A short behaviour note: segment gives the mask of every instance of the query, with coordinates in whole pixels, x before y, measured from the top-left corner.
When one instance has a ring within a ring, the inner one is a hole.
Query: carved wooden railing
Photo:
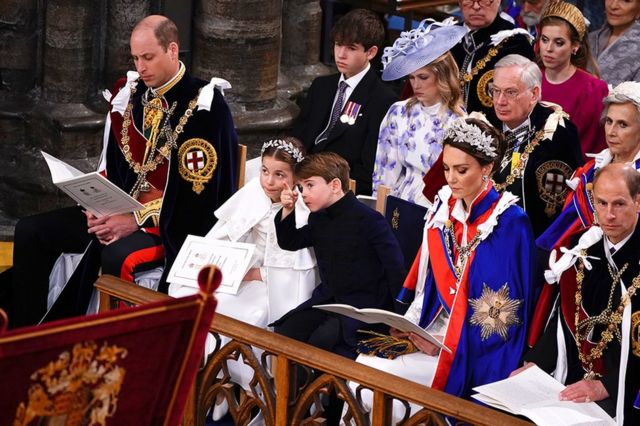
[[[345,358],[216,313],[211,329],[217,341],[216,349],[201,370],[184,419],[184,425],[204,425],[207,413],[219,394],[227,400],[235,424],[247,424],[258,409],[263,414],[265,425],[305,425],[326,424],[321,399],[333,392],[348,406],[343,419],[359,426],[372,424],[376,426],[390,424],[392,416],[392,400],[400,400],[406,410],[409,401],[424,408],[409,417],[405,411],[404,425],[430,424],[445,425],[444,415],[466,424],[494,426],[499,425],[531,425],[528,422],[360,364]],[[169,296],[136,286],[111,276],[103,276],[95,283],[100,295],[101,311],[112,309],[122,301],[132,304],[142,304],[165,299]],[[241,357],[254,372],[249,392],[230,381],[228,363],[236,361]],[[362,387],[373,391],[372,418],[362,409],[360,394]],[[355,396],[349,387],[348,380],[360,384]],[[221,347],[221,334],[232,340]],[[305,372],[306,380],[296,380],[296,375]],[[264,351],[259,358],[254,351],[256,347]]]

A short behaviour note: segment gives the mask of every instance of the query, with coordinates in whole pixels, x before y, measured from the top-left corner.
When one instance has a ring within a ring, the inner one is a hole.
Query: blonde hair
[[[447,108],[459,116],[464,116],[462,96],[462,91],[459,79],[459,69],[453,57],[450,52],[446,52],[431,63],[423,67],[434,74],[439,93],[442,100],[442,106],[441,113]],[[406,105],[406,111],[408,116],[412,107],[420,101],[414,96],[409,99]]]

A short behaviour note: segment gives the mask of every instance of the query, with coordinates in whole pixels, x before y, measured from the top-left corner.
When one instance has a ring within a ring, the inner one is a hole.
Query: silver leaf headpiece
[[[460,118],[453,121],[445,133],[444,137],[458,143],[463,143],[472,146],[477,150],[492,159],[498,156],[495,146],[493,144],[493,137],[484,133],[478,126],[466,122],[465,118]]]
[[[281,139],[274,139],[268,141],[263,144],[261,151],[261,155],[263,155],[266,149],[271,147],[282,150],[290,154],[297,163],[301,162],[304,158],[300,150],[291,143]]]

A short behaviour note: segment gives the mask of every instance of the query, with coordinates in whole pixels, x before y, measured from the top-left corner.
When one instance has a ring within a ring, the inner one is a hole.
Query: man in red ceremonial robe
[[[525,357],[525,366],[516,372],[535,364],[569,386],[558,395],[559,399],[577,402],[596,402],[622,425],[640,425],[640,411],[633,407],[638,392],[637,379],[640,373],[640,235],[638,225],[638,213],[640,209],[640,177],[635,168],[627,164],[609,164],[596,172],[593,189],[596,215],[600,224],[589,227],[562,257],[550,263],[551,269],[545,274],[548,282],[560,284],[560,302],[542,337]]]
[[[137,72],[130,72],[116,83],[113,93],[104,92],[110,104],[105,131],[105,144],[99,168],[107,178],[144,205],[144,209],[138,212],[97,218],[77,207],[62,209],[22,219],[16,227],[13,268],[1,279],[11,282],[12,298],[10,320],[13,327],[38,323],[46,312],[45,321],[85,313],[93,291],[93,284],[100,271],[132,280],[134,272],[162,265],[166,275],[182,243],[188,234],[204,235],[212,226],[215,219],[212,212],[235,191],[237,140],[230,112],[221,92],[214,86],[221,84],[219,78],[208,82],[190,76],[179,58],[178,30],[173,22],[164,16],[149,16],[140,21],[132,31],[130,42],[131,53]],[[60,253],[85,253],[55,302],[48,300],[50,272]],[[161,279],[160,290],[167,290]]]

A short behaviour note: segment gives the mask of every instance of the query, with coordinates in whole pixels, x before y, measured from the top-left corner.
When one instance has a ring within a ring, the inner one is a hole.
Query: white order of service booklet
[[[613,426],[617,423],[601,408],[595,402],[585,403],[577,403],[569,401],[560,401],[558,395],[566,386],[556,380],[537,366],[533,366],[512,377],[489,384],[472,388],[477,392],[472,397],[492,407],[527,417],[540,426],[567,426],[571,425],[596,426]]]
[[[431,334],[424,329],[410,321],[403,316],[390,311],[373,308],[356,308],[350,305],[342,304],[326,304],[322,305],[314,305],[313,307],[319,309],[344,315],[363,322],[370,324],[380,323],[388,325],[397,329],[403,332],[410,332],[415,334],[434,344],[441,349],[451,353],[450,349]]]
[[[144,206],[98,172],[83,173],[70,165],[42,151],[41,152],[46,161],[51,173],[53,183],[78,203],[82,207],[97,217],[101,217],[133,212],[142,209]]]
[[[216,292],[236,294],[243,279],[250,266],[251,259],[255,248],[255,244],[211,239],[192,235],[188,235],[179,252],[174,262],[167,278],[167,282],[198,288],[197,277],[200,270],[206,265],[213,264],[222,271],[222,282]]]

